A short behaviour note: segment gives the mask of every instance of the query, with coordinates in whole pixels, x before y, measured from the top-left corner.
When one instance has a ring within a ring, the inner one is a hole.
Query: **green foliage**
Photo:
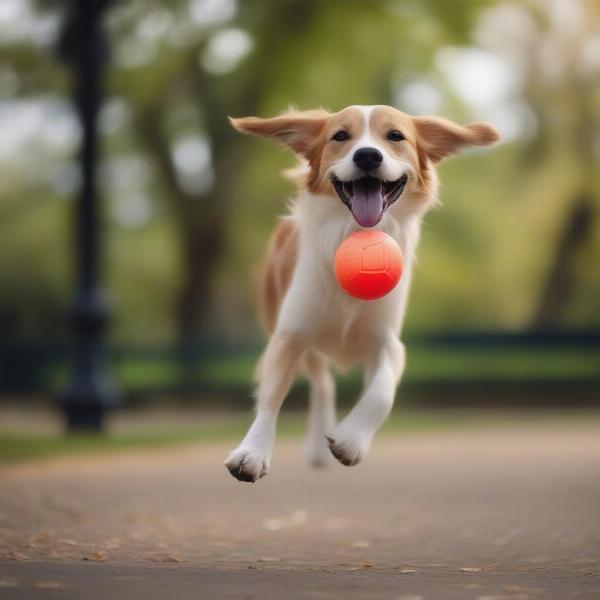
[[[106,272],[108,285],[117,305],[113,334],[119,340],[155,341],[172,339],[176,329],[176,311],[183,287],[197,266],[187,260],[193,241],[220,227],[224,231],[214,264],[207,272],[209,329],[232,339],[256,337],[252,288],[254,271],[274,222],[294,189],[278,173],[295,161],[289,153],[267,143],[239,136],[229,129],[226,114],[274,114],[292,104],[305,108],[322,105],[335,110],[352,103],[399,103],[399,91],[412,82],[427,81],[439,94],[439,112],[458,120],[472,119],[474,110],[457,95],[440,62],[440,51],[448,47],[480,47],[479,27],[488,10],[507,7],[500,1],[291,0],[217,3],[219,10],[195,19],[208,2],[137,0],[113,5],[107,23],[113,59],[107,74],[108,104],[102,119],[106,165],[102,168],[107,233]],[[525,85],[514,93],[534,116],[539,128],[499,147],[452,160],[440,168],[443,208],[427,216],[408,323],[411,333],[450,328],[524,328],[530,322],[582,180],[596,203],[600,193],[597,171],[597,141],[583,145],[600,122],[597,86],[583,78],[547,83],[532,51],[517,55],[518,68],[525,72]],[[74,186],[55,186],[56,172],[73,160],[77,135],[69,144],[51,146],[33,138],[10,160],[0,156],[0,207],[2,222],[0,241],[0,322],[5,333],[18,337],[54,336],[63,331],[63,316],[68,305],[72,255],[70,221]],[[25,36],[3,42],[0,75],[16,82],[0,102],[40,102],[51,121],[57,104],[67,100],[70,76],[57,59],[55,43]],[[556,316],[556,325],[579,327],[600,326],[598,306],[600,227],[598,218],[572,264],[573,284],[564,309]],[[185,184],[173,156],[180,140],[206,140],[212,149],[211,166],[199,168],[205,183]],[[232,31],[250,44],[249,52],[225,67],[214,58],[218,36]],[[526,2],[520,6],[551,46],[568,56],[577,54],[550,30],[547,16]],[[31,19],[62,17],[63,3],[31,4]],[[592,24],[599,18],[594,2],[577,2]],[[580,121],[584,113],[590,121],[585,128]]]

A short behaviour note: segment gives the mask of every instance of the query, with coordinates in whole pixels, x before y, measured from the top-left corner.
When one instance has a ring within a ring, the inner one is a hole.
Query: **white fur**
[[[342,159],[332,166],[330,173],[335,174],[337,178],[343,181],[350,181],[356,179],[362,175],[353,160],[353,156],[356,150],[365,147],[377,148],[382,154],[384,159],[380,167],[374,174],[386,181],[394,181],[400,178],[407,170],[412,172],[412,166],[409,164],[391,157],[384,146],[381,145],[371,133],[370,126],[370,118],[375,106],[354,106],[361,111],[364,121],[364,127],[362,135],[356,141]]]
[[[328,438],[330,452],[344,464],[354,465],[365,456],[375,433],[391,411],[397,385],[404,369],[404,348],[399,339],[406,306],[422,215],[435,197],[424,199],[415,192],[412,184],[413,170],[411,165],[393,158],[370,137],[369,124],[370,107],[361,107],[366,123],[365,132],[343,159],[333,166],[337,178],[350,179],[355,176],[352,155],[357,147],[368,145],[378,147],[385,156],[380,172],[390,179],[397,179],[405,172],[409,174],[409,181],[401,197],[389,209],[375,228],[386,232],[398,242],[404,255],[404,273],[397,287],[385,297],[369,302],[353,299],[342,291],[335,279],[333,269],[334,254],[340,243],[353,231],[360,229],[349,211],[338,199],[331,196],[315,197],[305,190],[298,196],[292,210],[292,218],[298,223],[300,235],[299,253],[292,281],[279,313],[276,327],[263,357],[260,383],[257,390],[257,412],[255,420],[238,448],[232,452],[226,463],[234,475],[242,473],[246,480],[254,481],[266,473],[269,467],[278,412],[296,372],[302,368],[311,380],[311,400],[308,440],[310,462],[322,465],[328,455],[324,435]],[[361,364],[365,373],[364,389],[358,402],[345,418],[334,428],[333,382],[327,368],[328,360],[343,368]]]

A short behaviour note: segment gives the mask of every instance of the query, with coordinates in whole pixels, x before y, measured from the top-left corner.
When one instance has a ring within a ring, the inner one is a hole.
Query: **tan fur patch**
[[[299,237],[296,223],[291,218],[284,218],[276,226],[270,239],[262,268],[259,287],[259,302],[261,319],[269,334],[274,330],[280,306],[290,284],[296,263]]]
[[[364,119],[360,110],[355,107],[350,107],[331,115],[327,121],[319,137],[316,141],[312,154],[309,158],[310,170],[308,188],[312,193],[336,195],[330,180],[326,177],[329,167],[336,161],[342,158],[353,145],[352,139],[357,139],[362,135],[365,128]],[[331,142],[332,137],[338,130],[344,130],[353,138],[345,142]]]
[[[481,146],[491,144],[499,139],[498,132],[490,125],[483,123],[474,123],[462,126],[445,119],[437,117],[413,117],[412,120],[415,126],[418,138],[418,142],[431,160],[435,163],[448,156],[456,153],[468,146]]]

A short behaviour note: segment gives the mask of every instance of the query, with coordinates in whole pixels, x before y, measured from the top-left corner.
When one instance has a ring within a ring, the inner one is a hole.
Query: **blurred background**
[[[599,406],[600,370],[600,5],[594,0],[363,0],[270,0],[132,0],[126,3],[104,2],[103,23],[107,51],[98,132],[102,153],[97,162],[102,238],[101,285],[111,299],[107,342],[110,377],[121,391],[123,406],[187,405],[223,408],[251,406],[251,369],[264,341],[255,314],[253,280],[270,231],[294,190],[278,173],[295,162],[292,155],[276,146],[234,133],[226,115],[272,115],[292,104],[304,109],[323,106],[335,111],[349,104],[389,104],[411,114],[438,114],[462,123],[482,119],[499,128],[503,141],[495,147],[449,160],[440,167],[442,208],[427,215],[405,330],[409,361],[400,394],[402,404],[425,407],[477,405]],[[82,177],[79,161],[82,127],[72,93],[77,87],[77,45],[68,44],[76,2],[3,0],[0,6],[0,394],[5,407],[51,406],[72,377],[71,318],[76,260],[80,251],[75,213]],[[357,373],[341,379],[340,405],[348,406],[359,388]],[[291,394],[299,406],[305,391],[302,384]]]

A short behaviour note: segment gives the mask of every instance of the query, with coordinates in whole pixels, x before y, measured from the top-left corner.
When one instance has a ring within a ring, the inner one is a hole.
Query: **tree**
[[[420,53],[410,51],[412,24],[424,16],[430,18],[443,17],[441,35],[464,37],[480,3],[466,3],[463,11],[449,11],[445,2],[414,3],[415,12],[396,13],[383,1],[321,3],[314,0],[292,0],[277,2],[263,0],[241,5],[235,17],[213,26],[198,27],[186,42],[174,49],[162,42],[155,59],[137,69],[122,69],[116,72],[112,88],[131,103],[136,132],[141,145],[159,171],[165,198],[171,207],[178,224],[183,273],[176,314],[179,334],[183,341],[197,338],[209,302],[216,268],[227,241],[229,213],[233,200],[241,191],[234,175],[243,171],[247,145],[230,128],[226,116],[258,113],[278,95],[292,99],[317,98],[317,103],[341,106],[349,102],[389,102],[391,98],[391,78],[396,69],[420,66],[429,60],[439,39],[430,39],[428,53],[421,43]],[[200,190],[187,188],[177,169],[173,148],[181,131],[169,124],[169,117],[179,106],[188,110],[187,125],[208,138],[212,157],[213,185]],[[242,28],[250,37],[254,46],[248,57],[231,73],[211,72],[199,58],[205,56],[215,38],[223,28]],[[125,8],[114,18],[116,39],[139,37],[139,20],[157,11],[165,11],[158,4],[146,2],[137,4],[137,9]],[[322,81],[319,89],[308,90],[306,83],[314,69],[330,67],[342,84],[338,88],[335,81]],[[175,24],[185,21],[188,3],[179,3],[171,13]]]
[[[598,38],[598,24],[600,20],[600,7],[597,2],[582,0],[571,2],[531,0],[524,4],[502,3],[487,16],[489,27],[485,32],[488,44],[505,55],[522,70],[523,92],[537,118],[537,133],[529,144],[523,148],[524,161],[542,166],[546,169],[566,167],[574,169],[574,183],[564,201],[566,206],[531,320],[532,327],[544,327],[556,324],[564,314],[574,291],[577,260],[582,250],[589,245],[598,213],[597,185],[598,139],[595,125],[600,121],[600,56]]]

